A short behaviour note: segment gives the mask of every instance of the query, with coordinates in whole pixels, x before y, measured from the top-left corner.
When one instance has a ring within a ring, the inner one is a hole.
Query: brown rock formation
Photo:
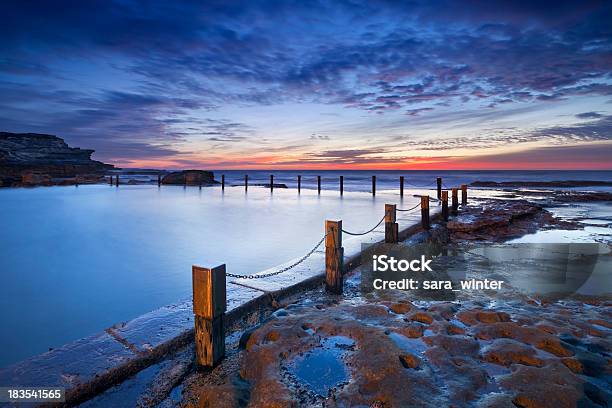
[[[183,171],[173,172],[166,175],[162,178],[162,184],[173,185],[210,185],[215,184],[214,176],[213,172],[200,170],[185,170]]]
[[[52,135],[29,133],[16,133],[0,132],[0,187],[69,184],[98,182],[105,172],[114,167],[91,159],[94,150],[69,147],[61,138]]]

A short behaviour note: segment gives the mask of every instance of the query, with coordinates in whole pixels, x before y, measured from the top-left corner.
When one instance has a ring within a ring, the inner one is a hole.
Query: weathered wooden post
[[[246,175],[245,174],[244,179],[245,193],[248,189],[248,175]]]
[[[340,195],[343,195],[344,179],[344,178],[341,174],[340,179]]]
[[[449,191],[445,190],[441,192],[442,216],[444,220],[444,221],[448,221],[449,216],[448,205],[448,192]]]
[[[113,184],[113,176],[111,175],[109,177],[111,187]]]
[[[342,221],[340,220],[336,221],[326,220],[325,225],[326,234],[325,241],[325,256],[326,278],[326,290],[332,293],[338,294],[342,294],[343,288],[343,254],[344,256],[342,245]]]
[[[376,176],[374,176],[376,175],[372,176],[372,195],[375,196],[376,192]]]
[[[458,209],[458,189],[456,188],[452,188],[452,213],[453,215],[457,215]]]
[[[270,191],[273,192],[273,184],[274,176],[272,175],[270,175]]]
[[[462,206],[468,205],[467,204],[468,199],[467,192],[467,184],[463,184],[461,185],[462,195]]]
[[[396,221],[396,204],[385,204],[385,243],[398,243],[398,230],[399,232],[398,224]]]
[[[193,305],[195,332],[195,349],[197,366],[211,367],[224,357],[225,351],[224,316],[226,309],[226,265],[222,264],[214,268],[204,268],[192,265]]]
[[[221,178],[221,185],[222,191],[224,191],[225,185],[225,177],[222,173]]]
[[[403,197],[404,193],[404,176],[400,176],[400,197]]]
[[[317,177],[318,193],[319,195],[321,192],[321,177],[320,175],[318,176]]]
[[[422,223],[422,227],[425,229],[430,229],[430,224],[429,203],[429,196],[427,195],[425,196],[421,196],[421,207]]]
[[[297,184],[298,193],[302,192],[301,191],[301,175],[298,175],[298,179]]]
[[[158,187],[161,186],[161,174],[158,174],[157,179]]]
[[[437,185],[437,199],[440,200],[441,200],[442,184],[442,179],[443,178],[439,177],[436,179]]]
[[[119,179],[119,175],[116,175],[116,180],[115,178],[116,182],[116,187],[118,187],[120,182]]]

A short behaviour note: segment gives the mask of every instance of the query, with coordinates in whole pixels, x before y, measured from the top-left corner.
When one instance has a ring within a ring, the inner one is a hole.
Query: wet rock
[[[243,332],[239,340],[239,348],[242,349],[246,349],[249,340],[254,331],[258,328],[257,327],[253,327],[253,328],[248,329]]]
[[[505,366],[509,366],[512,364],[520,364],[539,367],[543,366],[544,362],[536,356],[536,351],[531,347],[510,339],[497,339],[483,351],[483,359],[489,362]]]
[[[433,321],[433,316],[430,314],[426,312],[414,312],[410,317],[411,320],[426,324],[431,324]]]
[[[167,174],[162,178],[161,183],[165,185],[211,185],[216,183],[214,179],[213,172],[200,170],[185,170]]]
[[[523,200],[518,200],[506,202],[497,202],[490,200],[489,202],[476,206],[469,206],[462,211],[461,215],[450,221],[446,225],[452,241],[472,241],[476,240],[493,242],[497,242],[535,232],[540,226],[558,225],[563,222],[556,219],[539,205]],[[576,223],[563,223],[565,228],[578,228]]]
[[[506,322],[510,322],[510,317],[506,312],[490,311],[475,309],[472,310],[466,310],[461,312],[457,314],[457,319],[463,323],[467,325],[473,326],[479,323],[487,323]]]
[[[493,394],[488,394],[482,397],[476,404],[476,408],[517,408],[512,401],[512,399],[510,395],[499,393],[495,393]]]
[[[409,303],[393,303],[388,306],[390,310],[397,314],[404,314],[408,312],[412,309],[412,305]]]
[[[479,345],[477,341],[471,337],[461,336],[436,335],[432,336],[423,337],[423,341],[430,346],[434,347],[438,347],[446,351],[451,356],[466,356],[475,357],[478,355]]]
[[[500,377],[499,382],[501,387],[514,393],[513,402],[517,407],[534,408],[570,408],[576,407],[583,396],[582,380],[576,376],[564,365],[558,362],[553,362],[543,367],[536,367],[521,365],[510,374]]]
[[[460,327],[453,324],[449,324],[446,326],[446,330],[447,334],[452,335],[462,335],[466,333],[464,329]]]
[[[249,400],[249,390],[248,383],[239,379],[233,381],[221,384],[209,385],[204,386],[199,389],[197,408],[237,408],[246,406]]]
[[[574,358],[565,358],[561,360],[563,364],[567,367],[573,372],[577,374],[579,374],[583,372],[583,368],[582,363],[578,360]]]
[[[437,314],[446,320],[450,320],[454,316],[458,309],[458,307],[456,304],[448,302],[440,302],[428,307],[428,311],[432,313]]]
[[[508,338],[516,340],[523,343],[532,345],[540,349],[561,357],[568,357],[574,354],[561,344],[560,340],[553,336],[543,332],[533,327],[524,327],[512,322],[498,322],[500,323],[486,324],[479,325],[476,329],[476,337],[483,340],[490,340],[500,338]]]
[[[420,366],[420,359],[412,354],[408,353],[399,356],[399,359],[402,364],[405,368],[416,369]]]
[[[397,332],[409,338],[417,338],[422,337],[425,329],[424,325],[411,323],[399,328],[395,329]]]

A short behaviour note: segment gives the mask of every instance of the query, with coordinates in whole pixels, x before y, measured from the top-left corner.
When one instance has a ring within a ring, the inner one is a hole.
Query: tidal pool
[[[208,188],[145,185],[135,186],[82,185],[78,187],[45,187],[29,189],[0,189],[0,269],[3,281],[0,291],[0,325],[3,329],[0,345],[0,367],[59,346],[191,295],[191,265],[214,266],[226,262],[228,272],[240,274],[254,273],[306,254],[323,235],[325,219],[342,219],[345,227],[354,231],[368,230],[384,213],[384,203],[400,203],[399,195],[380,193],[374,198],[369,193],[347,192],[341,198],[337,191],[323,191],[320,196],[313,190],[275,189],[273,193],[266,189],[251,187],[246,195],[242,187]],[[407,193],[404,205],[414,205],[418,200]]]

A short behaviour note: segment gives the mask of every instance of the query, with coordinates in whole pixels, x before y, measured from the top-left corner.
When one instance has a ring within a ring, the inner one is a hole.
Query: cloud
[[[457,119],[466,112],[473,117],[494,120],[518,105],[530,110],[538,106],[572,102],[575,97],[611,96],[612,4],[600,1],[568,2],[516,2],[504,0],[489,2],[415,1],[410,4],[390,0],[368,1],[255,1],[251,2],[154,0],[146,3],[95,0],[91,2],[6,2],[2,7],[7,17],[0,27],[0,92],[0,127],[6,130],[29,130],[57,133],[84,146],[93,146],[103,158],[119,154],[113,145],[139,146],[152,157],[186,152],[192,139],[233,146],[263,137],[240,116],[238,108],[302,103],[335,105],[370,116],[372,130],[387,117],[401,116],[407,121],[440,125],[443,119],[454,119],[444,110],[451,107]],[[579,125],[537,130],[469,137],[447,141],[442,139],[405,143],[424,150],[459,146],[479,147],[539,140],[574,143],[608,139],[604,113],[583,112],[576,118],[600,120],[589,127]],[[222,119],[209,113],[225,108],[239,116]],[[315,134],[316,140],[327,140],[326,136]],[[337,160],[352,160],[342,155]]]
[[[585,113],[576,114],[575,116],[580,119],[596,119],[601,118],[605,115],[603,115],[597,112],[583,112]]]

